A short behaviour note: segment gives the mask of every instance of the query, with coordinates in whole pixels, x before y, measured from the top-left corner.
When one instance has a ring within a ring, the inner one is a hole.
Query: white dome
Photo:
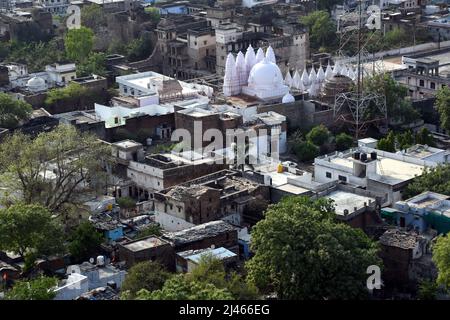
[[[266,58],[254,65],[250,72],[248,82],[249,86],[257,88],[266,88],[268,89],[284,85],[284,82],[282,74],[278,66],[274,63],[270,62]]]
[[[26,86],[31,91],[39,91],[46,90],[47,88],[45,80],[39,77],[34,76],[33,78],[29,79]]]
[[[288,103],[295,102],[295,98],[288,92],[287,94],[283,96],[282,101],[282,103]]]

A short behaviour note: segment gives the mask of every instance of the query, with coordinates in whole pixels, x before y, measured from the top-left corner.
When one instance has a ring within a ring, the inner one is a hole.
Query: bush
[[[294,146],[294,151],[296,155],[300,161],[308,161],[312,160],[319,155],[319,149],[316,145],[309,141],[303,141]]]
[[[311,130],[306,136],[307,140],[317,146],[321,146],[328,142],[328,141],[330,137],[330,133],[328,129],[323,125],[322,124],[320,125],[315,127],[311,129]]]
[[[136,201],[133,199],[129,197],[122,197],[116,200],[120,208],[129,209],[134,208],[136,205]]]
[[[353,143],[353,137],[345,133],[341,133],[336,136],[336,148],[339,152],[340,151],[346,150],[352,147]]]

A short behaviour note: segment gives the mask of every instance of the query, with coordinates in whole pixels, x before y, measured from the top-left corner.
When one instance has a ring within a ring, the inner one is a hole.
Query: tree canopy
[[[450,290],[450,238],[447,234],[447,236],[439,236],[433,248],[433,254],[432,259],[436,266],[438,270],[438,274],[437,283],[443,286],[447,291]]]
[[[28,119],[32,111],[32,106],[25,102],[13,99],[9,94],[4,93],[0,93],[0,127],[9,129],[17,127],[21,121]]]
[[[137,296],[137,300],[232,300],[233,298],[232,294],[226,289],[219,289],[212,284],[189,280],[183,275],[177,275],[167,280],[162,289],[151,292],[144,289],[138,292]]]
[[[134,299],[136,295],[140,290],[144,289],[150,292],[161,289],[164,285],[167,280],[171,277],[171,274],[166,271],[160,263],[149,261],[138,263],[130,268],[124,281],[122,285],[121,291],[124,293],[123,298],[130,299]]]
[[[362,298],[367,295],[366,281],[367,277],[366,270],[371,265],[381,266],[381,262],[377,255],[378,246],[360,230],[335,221],[334,207],[331,201],[325,199],[313,200],[307,197],[286,197],[280,202],[269,207],[263,220],[259,221],[253,228],[251,246],[255,255],[246,265],[249,281],[265,292],[276,292],[280,299],[351,299]]]
[[[226,273],[222,261],[207,254],[201,257],[197,266],[193,269],[191,273],[178,275],[168,278],[160,288],[155,290],[154,287],[162,284],[158,281],[162,278],[160,270],[153,275],[149,275],[149,265],[140,267],[133,274],[130,279],[130,284],[124,287],[126,288],[131,287],[133,291],[141,288],[144,284],[138,282],[146,282],[147,277],[150,276],[152,288],[143,288],[134,295],[129,293],[125,293],[123,298],[133,297],[139,300],[205,300],[256,299],[258,296],[258,292],[255,286],[246,282],[243,277],[235,272]]]
[[[450,131],[450,88],[446,86],[442,88],[441,88],[437,91],[436,98],[436,107],[440,116],[440,123],[441,127],[448,131]]]
[[[94,34],[92,30],[86,27],[81,27],[77,29],[69,29],[64,39],[64,44],[66,52],[67,57],[73,61],[77,62],[81,62],[88,58],[92,50],[94,42]]]
[[[51,300],[57,295],[53,289],[57,286],[57,279],[50,277],[41,277],[28,281],[17,281],[14,285],[12,289],[6,292],[5,298],[8,300]]]
[[[25,205],[20,203],[11,206],[5,209],[0,209],[0,250],[11,251],[23,257],[26,255],[46,255],[59,253],[63,250],[62,241],[62,229],[52,218],[50,212],[44,207],[34,204]]]
[[[319,147],[328,142],[329,139],[331,135],[328,129],[322,124],[317,126],[316,126],[311,129],[306,136],[307,140],[310,141]]]
[[[0,145],[0,169],[1,185],[5,188],[8,202],[21,201],[27,204],[38,203],[48,208],[52,213],[56,213],[66,204],[78,204],[78,198],[87,192],[103,192],[105,183],[105,174],[103,168],[110,158],[110,150],[108,146],[102,143],[92,134],[78,132],[73,126],[65,125],[60,125],[54,131],[41,133],[34,139],[18,132],[6,138]]]
[[[317,49],[321,47],[326,47],[328,48],[334,45],[336,38],[336,27],[330,16],[330,14],[326,11],[315,11],[300,18],[300,22],[309,28],[309,34],[311,46],[312,47]]]
[[[364,83],[365,89],[368,91],[385,95],[386,99],[387,116],[390,122],[395,124],[400,123],[410,123],[420,118],[419,112],[413,108],[411,102],[408,98],[408,92],[407,88],[393,79],[392,76],[386,73],[387,74],[378,74],[371,77],[365,78]]]
[[[70,253],[72,257],[78,261],[83,261],[89,258],[94,254],[95,254],[103,240],[103,235],[95,229],[93,225],[88,221],[84,221],[73,231],[69,238],[69,243],[68,248]]]
[[[336,149],[339,151],[343,151],[348,149],[352,147],[353,143],[353,137],[350,135],[345,133],[341,133],[337,135],[336,136],[335,140],[336,144]]]
[[[408,184],[408,185],[403,193],[403,197],[407,199],[423,192],[428,191],[436,192],[450,196],[450,164],[444,164],[438,166],[434,168],[426,168],[421,176],[416,177],[412,182]]]
[[[106,55],[103,53],[91,53],[86,60],[81,63],[77,65],[77,76],[81,77],[88,76],[93,74],[102,76],[106,76]]]

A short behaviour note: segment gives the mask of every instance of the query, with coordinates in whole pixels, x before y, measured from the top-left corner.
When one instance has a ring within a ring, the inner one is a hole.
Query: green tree
[[[438,269],[438,273],[437,284],[441,285],[448,291],[450,288],[450,236],[440,236],[436,241],[435,245],[433,247],[433,252],[432,259]]]
[[[95,229],[93,225],[89,221],[84,221],[73,231],[69,238],[69,243],[68,248],[71,255],[77,261],[83,261],[89,259],[92,255],[96,253],[100,245],[103,241],[103,235]]]
[[[398,147],[400,150],[404,150],[410,147],[414,144],[414,136],[411,131],[412,130],[407,130],[406,132],[400,133],[396,136],[397,144],[398,142]]]
[[[402,123],[410,123],[420,118],[419,112],[415,109],[414,109],[408,96],[408,89],[404,86],[393,79],[392,76],[386,73],[387,74],[378,74],[371,77],[365,78],[364,83],[365,89],[369,92],[377,93],[386,96],[386,101],[387,115],[389,120],[395,124]]]
[[[321,146],[325,144],[329,141],[331,135],[328,129],[322,124],[317,126],[316,126],[310,130],[306,136],[307,140],[320,147]]]
[[[38,203],[48,208],[51,212],[56,214],[67,204],[78,205],[85,194],[95,191],[103,193],[105,189],[105,178],[106,174],[103,169],[106,164],[110,163],[110,147],[100,141],[94,135],[77,131],[72,125],[60,125],[53,131],[40,134],[34,139],[20,133],[6,137],[0,145],[0,182],[4,190],[4,194],[10,202],[21,201],[27,204]]]
[[[335,139],[336,141],[336,149],[339,151],[343,151],[348,149],[352,147],[353,143],[353,137],[345,133],[341,133],[337,135]]]
[[[150,292],[161,289],[165,283],[171,276],[163,267],[162,265],[156,262],[148,261],[138,263],[130,268],[124,281],[121,290],[124,294],[122,298],[130,299],[134,299],[136,295],[140,290],[144,289]]]
[[[57,62],[64,62],[66,59],[64,51],[59,44],[56,38],[48,42],[21,42],[13,41],[8,44],[8,55],[5,59],[6,62],[13,62],[26,64],[29,72],[39,72],[43,70],[45,66]]]
[[[448,131],[450,131],[450,88],[446,86],[442,88],[440,88],[437,92],[435,105],[436,103],[436,108],[440,116],[440,123],[441,127]]]
[[[106,55],[103,53],[91,53],[87,59],[81,63],[77,65],[77,76],[81,77],[88,76],[93,74],[102,76],[106,76]]]
[[[366,271],[368,266],[373,265],[381,266],[381,262],[377,255],[378,249],[376,243],[371,240],[359,229],[355,229],[345,224],[336,222],[335,217],[334,206],[330,200],[322,199],[316,200],[306,197],[286,197],[280,202],[270,207],[266,212],[265,219],[258,222],[252,230],[252,249],[255,254],[253,258],[247,262],[248,280],[265,292],[276,292],[280,299],[351,299],[362,298],[367,295],[366,281],[367,277]]]
[[[151,224],[151,225],[142,230],[138,231],[136,238],[141,238],[153,235],[155,236],[159,236],[162,234],[161,230],[162,230],[160,226],[157,224]]]
[[[47,96],[45,100],[45,105],[50,106],[54,105],[55,106],[64,106],[69,103],[80,105],[80,101],[89,95],[89,90],[77,83],[70,83],[69,85],[63,88],[55,88],[48,91]]]
[[[34,204],[27,205],[18,203],[5,209],[0,209],[0,250],[11,251],[23,257],[27,256],[35,258],[41,255],[47,255],[61,253],[63,249],[62,242],[62,229],[52,217],[49,211],[44,207]],[[33,258],[30,264],[35,260]]]
[[[153,48],[152,42],[149,34],[147,33],[142,34],[139,38],[132,41],[127,45],[126,51],[127,59],[130,61],[137,61],[142,60],[147,58],[151,55]]]
[[[136,298],[139,300],[232,300],[233,298],[232,294],[226,289],[220,289],[212,285],[214,284],[188,280],[184,275],[176,275],[165,282],[165,283],[162,289],[151,292],[144,289],[138,292]]]
[[[434,168],[426,168],[421,175],[415,178],[412,182],[408,184],[403,194],[403,198],[407,199],[423,192],[428,191],[436,192],[450,196],[450,164],[443,164],[445,165],[440,165]]]
[[[425,127],[422,127],[416,134],[415,139],[415,143],[424,145],[433,146],[435,145],[434,139],[429,130]]]
[[[386,151],[390,152],[394,152],[396,151],[395,142],[396,144],[396,139],[395,135],[393,131],[390,131],[386,137],[379,140],[377,144],[377,149]]]
[[[129,197],[121,197],[116,200],[120,208],[129,209],[134,208],[136,205],[136,201],[133,199]]]
[[[333,46],[335,42],[336,38],[336,27],[329,14],[327,11],[315,11],[305,16],[301,17],[300,20],[301,23],[309,28],[309,38],[310,36],[311,47],[317,49],[321,47],[325,47],[329,48]]]
[[[0,127],[9,129],[17,127],[21,121],[28,119],[32,111],[32,107],[27,103],[23,101],[15,100],[9,95],[5,93],[0,93]]]
[[[209,254],[202,255],[197,266],[191,273],[185,276],[192,281],[211,284],[220,289],[225,289],[233,295],[234,299],[256,299],[258,296],[258,290],[253,284],[244,282],[243,277],[235,272],[228,274],[226,272],[222,261]]]
[[[390,49],[395,48],[399,48],[410,43],[410,35],[408,35],[404,28],[398,28],[398,27],[386,32],[386,33],[384,37],[385,46]]]
[[[67,57],[72,60],[76,62],[82,62],[87,59],[91,52],[93,47],[94,41],[94,34],[92,30],[85,27],[81,27],[77,29],[69,29],[64,39],[64,43]]]
[[[435,300],[437,297],[438,287],[435,281],[427,280],[423,280],[419,283],[418,294],[418,299],[421,300]]]
[[[57,295],[53,289],[57,286],[58,283],[56,278],[46,277],[41,277],[36,279],[28,281],[19,281],[15,283],[12,289],[6,292],[5,298],[8,300],[51,300]]]
[[[293,146],[293,148],[294,152],[300,161],[308,161],[312,160],[319,155],[319,149],[316,145],[309,141],[302,141]]]
[[[149,15],[152,22],[157,23],[159,22],[160,18],[160,14],[158,8],[150,7],[146,7],[145,9],[145,13]]]
[[[107,27],[107,21],[105,13],[103,9],[100,5],[94,4],[90,5],[86,5],[81,8],[81,21],[82,25],[92,30],[97,33],[101,27]]]

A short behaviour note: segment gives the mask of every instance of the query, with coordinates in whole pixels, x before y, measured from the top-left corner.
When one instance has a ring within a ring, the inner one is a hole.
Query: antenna
[[[344,7],[345,11],[342,15],[338,16],[338,32],[340,46],[338,53],[338,62],[342,66],[353,69],[353,66],[356,62],[356,76],[354,80],[356,87],[353,91],[336,94],[333,113],[338,126],[347,126],[353,131],[356,139],[364,136],[369,125],[377,125],[380,131],[387,131],[387,112],[385,99],[385,95],[372,92],[367,92],[364,88],[364,73],[368,73],[365,67],[370,60],[375,60],[375,55],[372,55],[373,59],[371,59],[369,54],[365,47],[373,37],[374,33],[370,34],[366,41],[362,38],[367,33],[362,31],[366,28],[371,30],[380,28],[381,11],[379,7],[375,6],[368,6],[366,11],[363,11],[363,5],[368,0],[358,0],[358,7],[354,10]],[[348,49],[348,43],[356,42],[357,46],[357,52],[351,57],[347,57]],[[366,112],[370,107],[378,112],[374,114],[370,115]],[[375,75],[375,62],[373,62],[373,71],[372,75]],[[367,17],[367,23],[363,24],[362,19]]]

